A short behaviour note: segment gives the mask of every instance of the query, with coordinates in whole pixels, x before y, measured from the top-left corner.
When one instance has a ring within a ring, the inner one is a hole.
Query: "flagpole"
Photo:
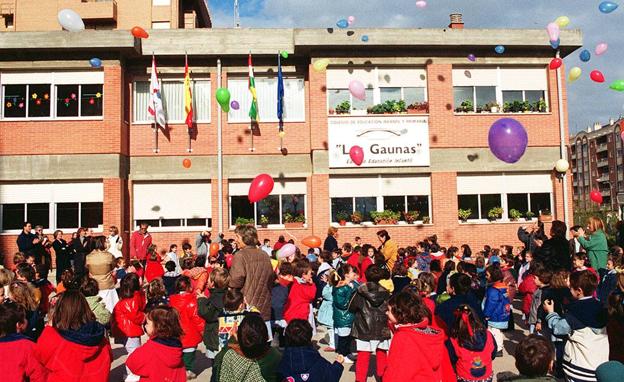
[[[158,126],[157,122],[156,113],[154,113],[154,127],[153,146],[153,151],[154,153],[158,153],[159,152],[158,143]]]

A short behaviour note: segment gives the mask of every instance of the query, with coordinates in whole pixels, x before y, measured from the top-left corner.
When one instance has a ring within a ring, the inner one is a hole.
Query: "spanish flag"
[[[256,89],[255,85],[255,81],[252,63],[252,57],[250,52],[249,54],[248,60],[249,74],[249,90],[252,96],[252,100],[249,112],[249,116],[253,122],[258,120],[258,105]]]
[[[185,54],[185,65],[184,88],[184,107],[186,115],[185,122],[189,130],[193,128],[193,112],[192,99],[191,82],[188,65],[188,60]]]

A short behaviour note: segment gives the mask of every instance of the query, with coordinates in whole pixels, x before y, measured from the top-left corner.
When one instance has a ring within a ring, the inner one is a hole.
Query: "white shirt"
[[[123,246],[123,242],[122,238],[118,235],[110,235],[107,239],[109,245],[108,252],[110,252],[115,258],[119,258],[123,256],[121,250]]]

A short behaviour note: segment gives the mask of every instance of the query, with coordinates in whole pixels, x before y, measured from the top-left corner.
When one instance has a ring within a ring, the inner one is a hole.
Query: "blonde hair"
[[[209,276],[210,282],[214,283],[214,287],[219,288],[227,288],[229,284],[230,276],[229,271],[224,268],[216,268],[212,270]]]
[[[335,236],[335,235],[338,231],[338,229],[334,227],[329,227],[327,233],[328,236],[333,236],[331,237]]]
[[[0,270],[0,287],[4,287],[9,285],[15,278],[15,274],[9,270],[5,268],[1,269]]]
[[[112,230],[114,235],[119,235],[119,230],[116,226],[112,225],[114,226],[110,226],[109,229]]]
[[[598,230],[603,230],[604,232],[604,225],[603,221],[599,218],[594,216],[588,218],[588,228],[591,233],[595,232]]]
[[[550,285],[551,288],[568,288],[568,281],[570,274],[570,272],[563,270],[553,273],[551,280]]]
[[[29,311],[33,311],[37,309],[39,304],[36,300],[35,294],[34,287],[28,283],[20,281],[13,281],[9,286],[9,295],[11,299],[16,303],[24,308]]]

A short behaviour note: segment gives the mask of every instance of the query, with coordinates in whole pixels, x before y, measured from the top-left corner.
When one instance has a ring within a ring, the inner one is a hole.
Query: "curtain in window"
[[[284,79],[284,121],[305,121],[305,107],[304,86],[303,79],[289,79]],[[277,122],[277,79],[271,78],[256,78],[256,89],[258,98],[259,118],[261,122]],[[248,114],[251,101],[251,97],[248,88],[248,79],[230,79],[228,82],[228,88],[231,94],[231,99],[239,102],[240,106],[239,110],[235,110],[231,109],[228,116],[229,122],[248,122],[249,118]]]
[[[182,81],[161,81],[161,92],[167,120],[168,123],[184,123],[185,118],[184,105],[184,87]],[[193,96],[195,120],[200,122],[210,120],[211,90],[211,84],[209,80],[197,80],[193,82]],[[147,109],[150,101],[149,92],[149,81],[135,81],[134,102],[134,122],[145,123],[153,123],[153,117],[148,113]]]
[[[183,123],[185,118],[184,111],[184,90],[182,81],[163,81],[161,87],[161,93],[167,122],[172,123],[177,123],[175,122]]]
[[[147,109],[149,104],[149,81],[141,81],[139,82],[135,82],[134,102],[133,106],[134,110],[134,122],[153,122],[153,119],[149,113]]]
[[[211,85],[210,81],[204,80],[194,81],[193,104],[194,102],[193,108],[195,116],[195,120],[200,122],[205,121],[209,121],[211,116],[210,114],[211,106]]]

